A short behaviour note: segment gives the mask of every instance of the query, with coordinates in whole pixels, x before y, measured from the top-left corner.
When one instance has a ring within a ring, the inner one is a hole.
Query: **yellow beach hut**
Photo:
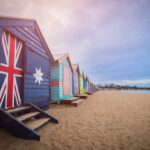
[[[79,82],[79,94],[81,94],[79,95],[84,94],[84,86],[83,88],[84,84],[84,73],[83,71],[80,75]]]

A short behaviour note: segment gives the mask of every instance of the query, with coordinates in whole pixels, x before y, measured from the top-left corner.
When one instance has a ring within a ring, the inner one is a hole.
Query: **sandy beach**
[[[123,92],[113,91],[101,91],[95,93],[87,98],[82,104],[77,107],[72,106],[64,104],[60,105],[52,104],[47,112],[55,116],[59,121],[59,125],[49,123],[38,131],[41,136],[41,141],[33,141],[21,139],[15,137],[11,135],[6,131],[0,128],[0,150],[85,150],[137,150],[150,150],[150,94],[127,93]]]

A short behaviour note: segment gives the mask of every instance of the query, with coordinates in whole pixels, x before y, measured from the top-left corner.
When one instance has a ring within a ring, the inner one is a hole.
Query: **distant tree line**
[[[123,85],[109,84],[104,85],[100,84],[96,85],[96,86],[99,90],[102,89],[102,90],[105,89],[121,90],[150,90],[150,87],[141,87],[135,86]]]

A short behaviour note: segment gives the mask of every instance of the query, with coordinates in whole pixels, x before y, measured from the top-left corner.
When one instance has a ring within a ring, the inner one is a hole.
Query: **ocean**
[[[121,90],[121,91],[129,93],[149,93],[150,95],[150,90]]]

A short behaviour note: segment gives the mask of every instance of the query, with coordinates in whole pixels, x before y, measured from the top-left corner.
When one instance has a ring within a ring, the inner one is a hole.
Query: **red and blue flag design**
[[[2,44],[0,47],[0,107],[6,109],[8,109],[16,107],[21,105],[21,85],[23,72],[22,71],[23,62],[22,59],[22,54],[23,42],[19,39],[13,35],[5,31],[2,32],[1,40],[0,38]]]

